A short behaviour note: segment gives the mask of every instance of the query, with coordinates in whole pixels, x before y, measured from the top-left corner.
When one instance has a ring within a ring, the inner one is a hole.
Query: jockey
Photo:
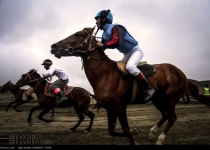
[[[50,89],[53,91],[54,91],[55,94],[60,97],[59,103],[60,103],[67,99],[64,95],[60,89],[60,87],[67,85],[69,81],[68,76],[65,70],[53,64],[51,60],[47,59],[46,60],[45,59],[41,65],[44,65],[44,68],[49,71],[45,72],[47,73],[42,74],[44,77],[45,78],[56,76],[59,78],[59,79],[55,81],[55,82],[50,85]]]
[[[34,93],[34,88],[33,87],[29,85],[25,85],[25,86],[20,87],[20,89],[24,90],[22,97],[22,100],[27,101],[29,96],[34,100],[32,100],[28,101],[31,102],[37,102],[37,96],[35,92]]]
[[[155,90],[150,86],[142,72],[137,68],[137,66],[141,61],[143,57],[143,52],[141,48],[139,47],[138,43],[129,33],[125,27],[119,24],[112,24],[113,20],[113,17],[110,11],[111,10],[101,10],[95,17],[97,26],[99,29],[104,31],[102,35],[102,40],[97,43],[98,46],[103,48],[104,49],[109,48],[113,49],[115,48],[119,50],[124,56],[121,60],[121,61],[125,61],[127,62],[126,67],[127,71],[132,75],[135,76],[138,82],[139,83],[146,94],[144,98],[144,102],[148,102],[155,92]]]

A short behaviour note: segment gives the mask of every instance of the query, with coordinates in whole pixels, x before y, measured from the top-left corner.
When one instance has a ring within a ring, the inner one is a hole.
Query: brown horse
[[[17,109],[17,106],[21,105],[28,102],[29,101],[22,100],[22,96],[24,92],[24,90],[22,89],[19,88],[21,87],[17,87],[12,83],[10,82],[12,81],[9,81],[7,82],[1,87],[0,92],[2,94],[9,90],[10,91],[11,91],[15,98],[15,100],[9,103],[8,106],[7,106],[5,111],[7,112],[9,108],[12,104],[16,104],[12,107],[18,112],[22,112],[22,110]]]
[[[33,69],[27,73],[22,75],[22,77],[17,81],[16,86],[30,83],[30,85],[34,88],[35,92],[39,97],[38,99],[39,105],[32,108],[28,117],[28,122],[31,127],[32,123],[32,114],[35,110],[39,109],[43,109],[41,113],[39,114],[38,118],[43,121],[47,123],[54,121],[52,118],[49,120],[43,118],[43,116],[56,106],[56,99],[55,95],[52,97],[48,95],[45,95],[45,87],[48,82],[41,77],[37,72],[37,70]],[[87,115],[90,119],[90,123],[88,127],[84,130],[86,131],[90,131],[92,127],[92,125],[94,118],[94,114],[88,109],[90,104],[90,96],[95,97],[95,96],[91,94],[86,90],[80,87],[73,87],[72,91],[65,96],[68,98],[62,105],[58,106],[60,107],[65,108],[73,106],[76,112],[79,117],[79,120],[77,124],[72,128],[69,130],[75,131],[84,119],[84,115],[83,114]]]
[[[124,78],[119,70],[117,62],[110,59],[106,56],[105,52],[101,48],[97,47],[97,42],[96,37],[93,36],[94,28],[84,28],[84,29],[75,33],[71,35],[65,39],[51,45],[51,52],[55,57],[60,58],[63,56],[74,56],[81,57],[83,61],[84,70],[87,77],[93,89],[99,105],[107,110],[108,124],[108,131],[110,135],[114,136],[118,136],[127,137],[131,144],[137,144],[130,132],[126,111],[127,106],[133,98],[132,102],[141,104],[143,100],[143,94],[142,89],[138,86],[136,92],[134,88],[136,84],[135,79],[131,76]],[[209,97],[203,97],[199,96],[198,90],[197,86],[192,83],[188,81],[184,73],[178,68],[171,64],[166,63],[162,64],[157,64],[151,65],[157,71],[152,75],[146,78],[150,84],[156,91],[151,100],[155,106],[161,113],[162,117],[155,126],[150,129],[149,137],[153,137],[159,127],[160,128],[164,122],[168,120],[166,127],[158,138],[156,144],[163,144],[167,133],[177,119],[175,111],[175,106],[180,99],[184,92],[189,90],[193,95],[207,106],[209,106]],[[117,117],[121,125],[123,132],[115,132]]]

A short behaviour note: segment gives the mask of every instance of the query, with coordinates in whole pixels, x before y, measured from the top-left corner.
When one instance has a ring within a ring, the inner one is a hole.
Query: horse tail
[[[210,96],[208,95],[204,95],[199,93],[199,90],[197,85],[193,83],[189,80],[188,81],[188,85],[189,91],[191,96],[198,100],[208,108],[210,108]]]
[[[93,108],[92,111],[97,108],[97,114],[99,112],[100,106],[97,101],[97,99],[95,95],[90,93],[90,96],[96,100],[96,103]]]

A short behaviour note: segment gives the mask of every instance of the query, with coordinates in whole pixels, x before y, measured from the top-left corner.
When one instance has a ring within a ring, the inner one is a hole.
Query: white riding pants
[[[136,46],[130,51],[126,53],[123,53],[124,57],[120,60],[122,61],[126,61],[127,62],[126,67],[127,70],[131,75],[136,76],[140,73],[140,71],[137,67],[137,66],[141,61],[143,57],[143,52],[141,48],[140,49],[139,45]]]

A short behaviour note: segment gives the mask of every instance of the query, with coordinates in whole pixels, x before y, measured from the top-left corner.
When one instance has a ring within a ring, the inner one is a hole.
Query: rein
[[[38,79],[31,80],[31,75],[36,72],[35,70],[30,74],[27,73],[27,75],[25,79],[23,80],[24,81],[19,84],[20,85],[26,84],[25,85],[29,83],[32,83],[33,82],[41,79],[41,81],[37,83],[35,87],[34,88],[35,90],[38,85],[39,84],[44,80],[46,79],[44,78],[40,77],[42,78],[36,78]],[[30,81],[28,82],[24,82],[28,77]]]
[[[9,85],[9,89],[12,93],[13,91],[11,90],[15,89],[15,85],[10,82],[8,85]],[[20,90],[17,92],[18,93],[13,96],[17,97],[18,95],[21,91],[21,89],[18,89]]]
[[[26,84],[31,83],[38,80],[43,79],[43,80],[40,81],[40,82],[44,80],[45,79],[43,78],[36,78],[38,79],[31,80],[28,82],[23,82],[20,84]],[[38,84],[39,84],[39,83],[38,82]]]
[[[63,50],[64,51],[65,51],[70,54],[75,53],[84,54],[84,56],[82,58],[84,59],[85,56],[87,59],[88,60],[92,59],[93,60],[101,60],[107,57],[107,55],[103,57],[99,58],[96,58],[88,56],[89,52],[90,53],[97,48],[97,46],[94,48],[92,48],[92,43],[91,45],[93,38],[99,38],[97,37],[96,37],[97,31],[98,33],[99,28],[98,28],[94,36],[92,34],[94,33],[89,33],[89,32],[85,30],[85,32],[87,35],[87,36],[84,41],[80,44],[74,47],[69,47]],[[79,49],[81,46],[82,48],[84,44],[88,44],[88,49],[87,47],[86,51],[80,50]],[[88,43],[89,40],[89,45]]]

